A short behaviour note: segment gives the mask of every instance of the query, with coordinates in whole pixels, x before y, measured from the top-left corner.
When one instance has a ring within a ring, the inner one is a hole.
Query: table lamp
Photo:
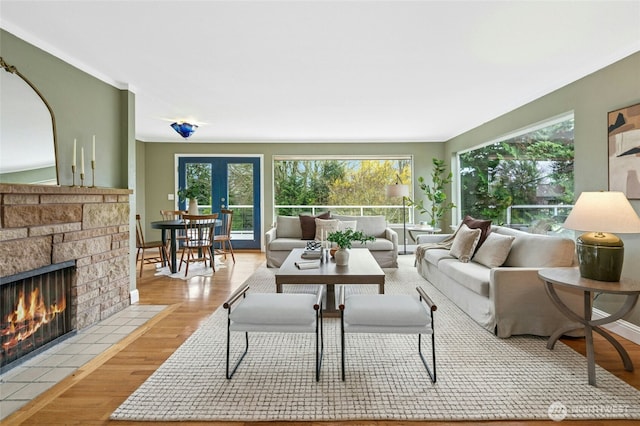
[[[406,226],[405,205],[405,201],[409,194],[409,189],[408,185],[399,183],[388,185],[386,187],[386,196],[390,198],[393,197],[402,197],[403,207],[403,232],[404,250],[404,254],[407,255],[406,248]]]
[[[623,193],[602,191],[600,192],[582,192],[569,215],[564,223],[564,228],[582,231],[587,231],[578,237],[576,243],[576,247],[581,277],[601,281],[615,282],[620,280],[624,257],[624,243],[614,233],[640,233],[640,219]]]

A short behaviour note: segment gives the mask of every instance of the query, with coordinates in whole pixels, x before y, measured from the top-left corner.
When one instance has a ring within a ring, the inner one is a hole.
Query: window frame
[[[535,131],[569,120],[574,120],[574,137],[573,142],[575,148],[575,111],[571,110],[562,113],[498,136],[490,140],[459,151],[452,155],[452,169],[456,178],[452,189],[455,193],[455,204],[458,206],[452,214],[453,223],[457,224],[461,222],[463,217],[462,210],[462,180],[460,174],[461,168],[461,155],[477,150],[496,143],[504,142]]]

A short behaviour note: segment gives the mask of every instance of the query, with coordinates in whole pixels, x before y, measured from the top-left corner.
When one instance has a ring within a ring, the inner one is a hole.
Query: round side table
[[[640,295],[640,281],[624,278],[617,282],[606,282],[587,279],[580,276],[579,268],[551,268],[539,270],[538,276],[544,281],[547,293],[558,309],[569,318],[584,325],[588,373],[588,381],[590,385],[596,386],[595,367],[595,357],[593,343],[593,331],[597,332],[612,344],[618,352],[627,371],[633,371],[634,367],[626,350],[615,338],[600,326],[620,319],[633,309],[637,302]],[[626,296],[625,302],[618,311],[606,317],[596,320],[592,320],[593,293],[619,294]],[[584,295],[584,312],[575,312],[568,307],[556,293],[555,286],[559,286],[581,290]],[[558,329],[549,339],[547,343],[547,348],[552,349],[559,338],[565,333],[572,329]]]

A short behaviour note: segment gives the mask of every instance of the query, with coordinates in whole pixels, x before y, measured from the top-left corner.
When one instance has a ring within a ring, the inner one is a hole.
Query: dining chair
[[[181,220],[183,215],[187,214],[189,213],[185,210],[160,210],[160,215],[161,213],[162,220]]]
[[[224,259],[228,258],[227,257],[227,253],[231,254],[233,262],[235,263],[235,258],[231,241],[231,235],[233,215],[233,210],[222,209],[220,215],[221,213],[222,225],[222,232],[214,237],[214,243],[219,243],[219,247],[214,250],[216,254],[224,255]]]
[[[185,276],[187,276],[190,263],[202,261],[206,264],[207,259],[209,259],[210,265],[215,273],[215,264],[213,247],[218,215],[218,213],[204,215],[192,215],[186,214],[182,216],[185,223],[185,236],[179,269],[180,270],[182,263],[186,263]]]
[[[140,260],[140,277],[142,274],[144,264],[152,264],[161,263],[165,267],[169,258],[166,247],[162,241],[153,241],[147,242],[144,238],[144,234],[142,229],[141,216],[136,213],[136,246],[137,250],[136,257],[136,265]],[[147,257],[144,252],[150,249],[158,249],[158,256]]]
[[[183,216],[188,213],[186,210],[160,210],[160,214],[163,221],[176,220],[182,220]],[[178,250],[182,250],[182,243],[185,239],[185,235],[184,230],[176,231],[176,246]],[[171,245],[171,240],[169,236],[165,237],[166,242],[167,250],[169,250]],[[169,232],[165,230],[164,232]]]

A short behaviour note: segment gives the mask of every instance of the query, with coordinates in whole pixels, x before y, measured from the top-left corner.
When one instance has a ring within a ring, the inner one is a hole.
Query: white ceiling
[[[640,1],[304,1],[164,1],[160,0],[58,1],[0,0],[0,27],[115,86],[132,90],[136,95],[136,138],[155,142],[183,140],[168,124],[182,118],[201,124],[190,142],[444,141],[640,50]]]

